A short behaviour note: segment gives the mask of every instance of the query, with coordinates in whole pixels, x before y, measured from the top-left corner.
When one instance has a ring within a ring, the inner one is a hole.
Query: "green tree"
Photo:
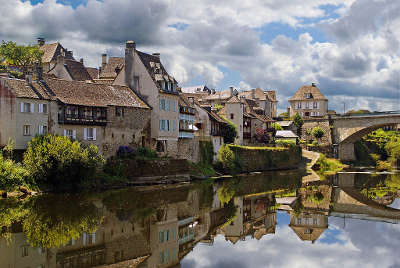
[[[321,127],[317,126],[318,127],[314,127],[311,132],[314,137],[318,140],[324,136],[325,132]]]
[[[229,143],[234,143],[235,139],[237,136],[237,129],[236,125],[232,123],[232,122],[227,119],[223,117],[222,117],[227,123],[227,124],[224,129],[223,133],[224,135],[224,143],[228,144]]]
[[[36,63],[41,64],[41,60],[43,53],[38,46],[27,45],[27,46],[22,45],[18,45],[14,42],[10,41],[7,42],[3,40],[0,46],[0,61],[4,62],[7,65],[11,65],[19,67],[25,72],[32,66]]]
[[[23,162],[26,168],[37,184],[45,184],[60,189],[67,187],[76,186],[86,179],[91,177],[95,173],[98,166],[105,161],[98,152],[98,148],[93,145],[85,146],[77,141],[73,141],[68,137],[63,137],[51,134],[44,136],[38,136],[34,138],[29,142],[27,150],[24,155]]]
[[[301,129],[304,123],[304,121],[301,116],[297,113],[293,116],[293,119],[292,117],[294,123],[297,128],[297,133],[299,137],[301,134]]]
[[[0,152],[0,190],[8,191],[12,191],[16,190],[20,186],[26,185],[26,182],[29,174],[28,173],[26,169],[19,164],[15,163],[13,160],[9,159],[4,159],[3,155]]]
[[[392,137],[389,142],[386,143],[385,148],[388,153],[390,157],[390,161],[391,161],[393,166],[398,165],[399,165],[400,159],[400,138],[396,137]]]
[[[224,169],[231,170],[234,168],[235,157],[233,152],[226,143],[219,148],[218,155],[218,159],[222,164],[224,168]]]
[[[275,122],[271,123],[271,128],[275,129],[275,131],[282,130],[283,130],[283,127],[279,124]]]

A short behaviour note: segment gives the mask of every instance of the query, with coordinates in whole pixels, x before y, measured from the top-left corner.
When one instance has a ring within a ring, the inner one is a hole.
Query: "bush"
[[[227,119],[223,117],[222,118],[228,123],[224,129],[223,133],[224,135],[224,143],[226,144],[230,143],[234,143],[235,139],[237,136],[237,129],[236,125],[232,123],[232,122]]]
[[[322,138],[324,136],[325,132],[321,127],[317,126],[318,127],[314,127],[311,132],[314,137],[318,139]]]
[[[277,123],[276,122],[272,122],[274,123],[271,123],[271,128],[275,129],[275,131],[282,130],[283,130],[283,127]]]
[[[206,141],[201,141],[199,142],[201,155],[201,160],[200,160],[202,164],[207,164],[211,165],[213,162],[214,155],[214,151],[212,142]]]
[[[16,190],[20,186],[26,185],[27,183],[27,179],[29,174],[25,168],[20,165],[9,159],[4,159],[3,155],[1,153],[0,156],[0,189],[3,190],[8,191],[12,191]]]
[[[37,136],[29,142],[27,150],[24,155],[23,161],[24,165],[36,183],[51,186],[57,189],[73,186],[76,186],[94,174],[98,166],[104,162],[102,156],[98,154],[98,148],[93,145],[85,146],[77,141],[73,141],[68,137],[63,137],[55,135],[47,135],[45,136]]]
[[[137,158],[150,159],[154,159],[158,158],[157,152],[146,147],[139,147],[137,150],[136,156]]]
[[[320,156],[316,163],[320,167],[319,172],[320,173],[333,173],[341,171],[345,166],[340,161],[336,159],[326,158],[326,156],[324,154],[320,153]]]
[[[292,147],[296,146],[296,141],[292,140],[277,140],[276,139],[275,144],[282,147]]]
[[[219,148],[218,155],[218,159],[222,164],[224,169],[231,170],[234,168],[235,164],[235,157],[233,152],[226,143]]]
[[[301,134],[301,129],[304,123],[304,121],[301,116],[297,113],[293,116],[293,122],[297,128],[297,133],[299,137]]]

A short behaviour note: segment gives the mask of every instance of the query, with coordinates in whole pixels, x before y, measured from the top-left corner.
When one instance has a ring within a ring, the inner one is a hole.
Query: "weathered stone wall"
[[[229,145],[230,148],[239,159],[242,167],[242,171],[252,172],[253,171],[262,171],[269,170],[286,169],[290,169],[299,167],[302,158],[301,153],[301,148],[296,146],[297,147],[283,148],[250,148],[243,146],[239,146]]]
[[[304,120],[304,123],[302,127],[301,138],[302,139],[307,141],[308,142],[312,140],[316,140],[316,139],[311,133],[311,132],[313,128],[318,126],[322,128],[325,132],[324,136],[320,139],[319,143],[322,145],[330,145],[332,144],[331,131],[328,119],[316,119],[314,120]]]
[[[189,164],[186,160],[182,159],[168,159],[146,160],[137,160],[125,159],[127,160],[122,160],[126,167],[126,176],[133,179],[136,177],[161,176],[188,174],[190,170]]]
[[[195,137],[192,139],[179,139],[177,145],[178,145],[177,156],[178,159],[184,159],[197,163],[200,161],[199,141],[199,137]]]

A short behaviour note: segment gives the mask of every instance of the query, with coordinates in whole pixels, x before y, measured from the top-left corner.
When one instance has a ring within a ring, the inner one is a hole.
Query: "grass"
[[[334,174],[342,170],[347,166],[345,165],[338,160],[336,159],[331,158],[327,158],[324,154],[321,153],[319,158],[316,163],[317,164],[321,167],[320,168],[317,172],[323,174],[327,175]]]

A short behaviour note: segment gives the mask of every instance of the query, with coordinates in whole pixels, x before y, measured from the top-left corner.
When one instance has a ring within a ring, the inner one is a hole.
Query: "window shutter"
[[[20,111],[21,113],[24,112],[24,102],[21,102],[20,105]]]
[[[166,120],[167,122],[167,131],[170,131],[170,120]]]
[[[63,132],[64,132],[64,136],[63,134],[64,137],[67,136],[67,130],[65,128]]]
[[[43,133],[43,126],[41,125],[39,125],[39,135],[42,135]]]
[[[30,112],[33,113],[34,113],[34,103],[30,103]]]
[[[160,110],[162,110],[162,100],[160,98]]]
[[[76,139],[76,130],[74,128],[73,133],[73,139]]]
[[[84,128],[84,140],[87,140],[87,128]]]
[[[96,128],[93,128],[93,140],[96,140]]]
[[[43,113],[43,104],[39,104],[38,107],[38,111],[39,113]]]
[[[159,121],[160,126],[160,130],[162,130],[162,120]]]

